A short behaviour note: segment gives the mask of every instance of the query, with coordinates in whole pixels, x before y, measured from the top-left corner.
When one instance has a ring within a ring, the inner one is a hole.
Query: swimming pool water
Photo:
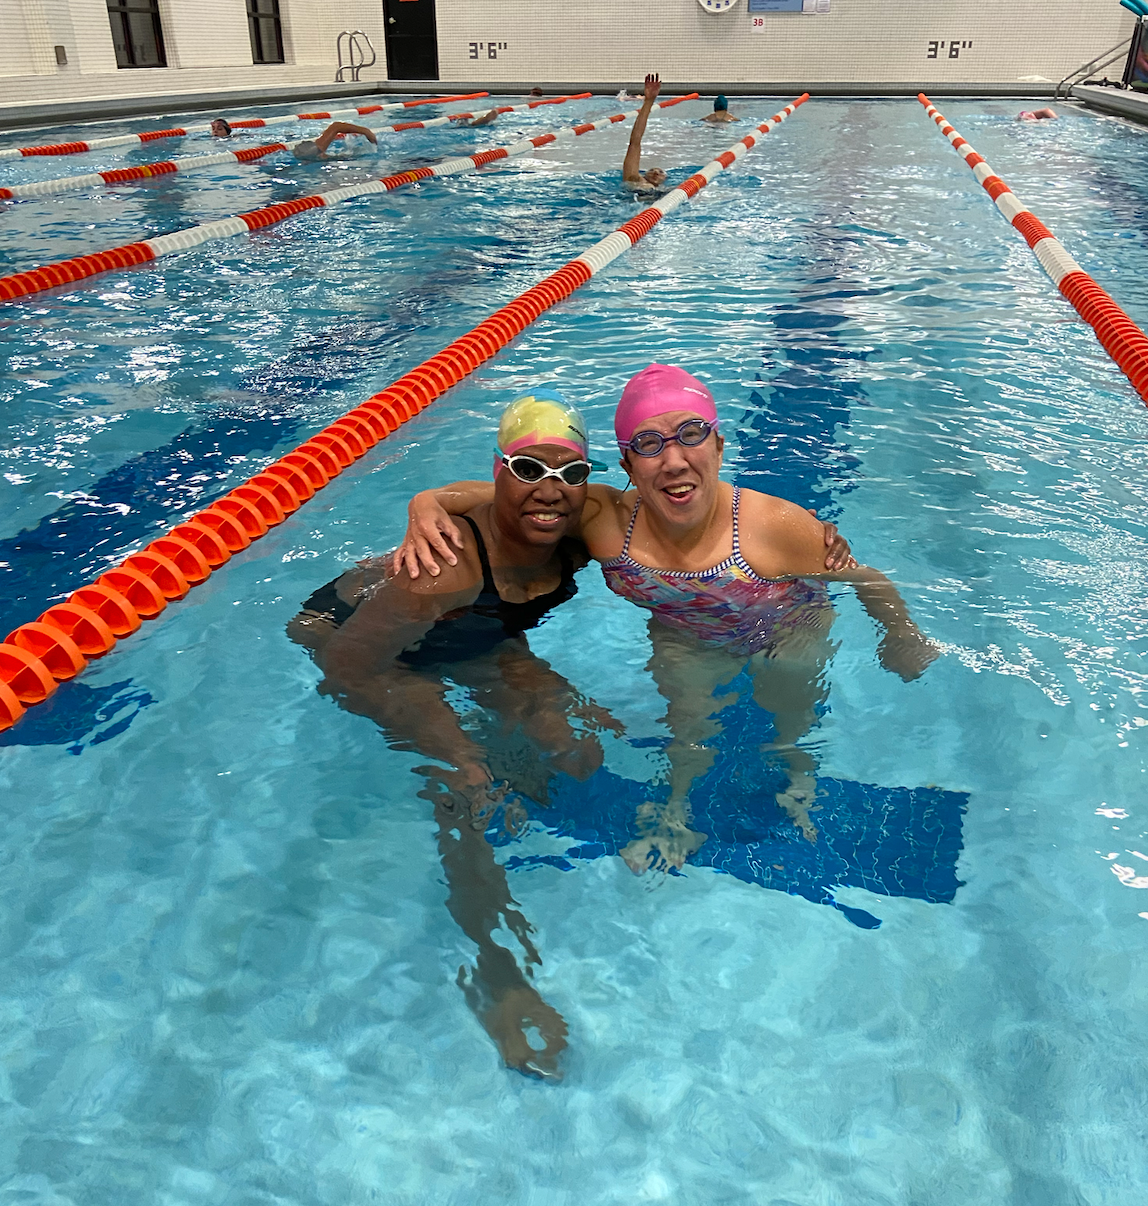
[[[1147,1170],[1142,1101],[1148,841],[1145,831],[1146,409],[914,101],[813,101],[627,254],[244,553],[1,738],[0,1187],[7,1199],[39,1203],[729,1203],[789,1206],[1138,1204]],[[538,1084],[505,1070],[454,981],[474,949],[453,923],[416,755],[390,750],[373,726],[316,694],[317,671],[283,631],[301,600],[350,561],[398,540],[411,491],[485,471],[500,405],[524,385],[555,384],[584,408],[607,463],[612,406],[626,378],[652,360],[684,364],[712,385],[725,425],[730,479],[817,506],[841,525],[860,558],[888,571],[945,656],[910,685],[879,669],[872,626],[850,593],[839,593],[828,712],[813,735],[825,794],[818,847],[791,840],[768,811],[768,772],[749,759],[763,718],[731,704],[716,769],[694,803],[712,839],[682,876],[636,878],[613,853],[637,798],[663,774],[664,702],[652,686],[645,620],[585,570],[578,597],[530,636],[533,650],[625,724],[589,785],[566,783],[518,841],[493,840],[543,959],[534,983],[571,1025],[562,1084]],[[625,127],[474,174],[302,215],[267,231],[0,308],[6,370],[0,591],[9,628],[415,365],[635,212],[616,187]],[[1080,111],[1037,127],[1013,122],[1018,102],[945,101],[948,118],[1142,327],[1148,322],[1148,131]],[[373,161],[300,166],[277,157],[256,165],[11,205],[0,220],[0,269],[10,272],[365,177]],[[516,117],[487,130],[413,132],[386,141],[377,174],[617,109],[604,97]],[[686,104],[650,122],[647,158],[680,179],[734,140]],[[41,178],[112,165],[94,155],[5,165],[4,180]],[[761,121],[779,102],[747,99],[739,110]],[[151,144],[123,161],[168,157]]]

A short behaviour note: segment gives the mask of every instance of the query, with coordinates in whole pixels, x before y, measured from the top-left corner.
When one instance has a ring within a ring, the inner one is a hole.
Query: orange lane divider
[[[275,224],[310,209],[332,205],[352,198],[391,191],[428,179],[467,173],[493,161],[522,155],[560,140],[575,138],[633,117],[638,109],[477,153],[447,160],[432,167],[422,167],[359,185],[354,185],[265,207],[258,210],[100,252],[93,253],[0,278],[0,300],[11,300],[91,277],[104,272],[131,267],[207,242],[243,234]],[[697,97],[697,93],[660,102],[658,108],[663,109]]]
[[[0,160],[24,157],[75,154],[116,146],[133,145],[158,140],[211,132],[211,122],[198,122],[182,127],[58,144],[0,149]],[[358,108],[268,117],[264,119],[226,119],[232,129],[255,128],[313,120],[344,119],[385,111],[396,110],[430,104],[442,104],[477,99],[488,96],[489,92],[476,92],[470,94],[436,97],[404,102],[395,102]]]
[[[123,169],[112,170],[44,181],[13,185],[9,188],[0,187],[0,200],[20,199],[78,190],[106,184],[119,184],[179,172],[184,172],[230,162],[249,163],[275,152],[288,149],[285,143],[272,143],[238,151],[228,151],[207,155],[186,157],[178,160],[164,161]]]
[[[1042,222],[1020,203],[1019,199],[986,162],[934,107],[927,96],[918,93],[918,100],[946,138],[963,158],[1001,213],[1021,233],[1052,281],[1094,331],[1101,344],[1129,379],[1143,400],[1148,404],[1148,336],[1089,274],[1085,272]]]
[[[0,646],[0,731],[14,725],[29,707],[46,699],[60,682],[75,676],[86,664],[163,611],[170,601],[183,598],[191,588],[296,510],[319,489],[506,346],[542,313],[560,302],[645,236],[660,220],[696,194],[809,99],[805,93],[661,199],[393,383],[195,515],[181,523],[42,614],[11,632]]]

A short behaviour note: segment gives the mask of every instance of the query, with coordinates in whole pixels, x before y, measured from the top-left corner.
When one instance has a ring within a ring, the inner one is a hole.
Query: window
[[[166,61],[157,0],[106,0],[118,68],[166,67]]]
[[[253,64],[279,64],[285,62],[278,0],[246,0]]]

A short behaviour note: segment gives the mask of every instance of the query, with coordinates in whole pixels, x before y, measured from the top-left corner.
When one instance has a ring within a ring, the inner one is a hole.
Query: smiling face
[[[586,485],[570,486],[551,476],[533,484],[521,481],[504,465],[495,480],[495,497],[492,517],[501,534],[511,541],[536,548],[553,547],[578,523],[586,497]],[[557,445],[540,444],[514,450],[516,455],[530,456],[555,469],[584,458],[579,452]]]
[[[643,502],[662,523],[674,529],[687,530],[709,519],[717,494],[724,441],[715,431],[699,444],[689,448],[676,441],[666,443],[658,456],[642,457],[627,448],[622,462]],[[685,420],[705,417],[691,410],[674,410],[645,420],[639,425],[642,431],[656,431],[665,436],[673,435]]]

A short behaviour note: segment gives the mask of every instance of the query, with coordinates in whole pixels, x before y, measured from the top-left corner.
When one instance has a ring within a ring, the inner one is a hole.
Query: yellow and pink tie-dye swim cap
[[[539,389],[513,400],[504,411],[498,428],[497,445],[502,454],[509,456],[527,447],[539,445],[557,445],[576,451],[583,458],[588,457],[588,440],[586,424],[577,408],[570,404],[555,390]]]

